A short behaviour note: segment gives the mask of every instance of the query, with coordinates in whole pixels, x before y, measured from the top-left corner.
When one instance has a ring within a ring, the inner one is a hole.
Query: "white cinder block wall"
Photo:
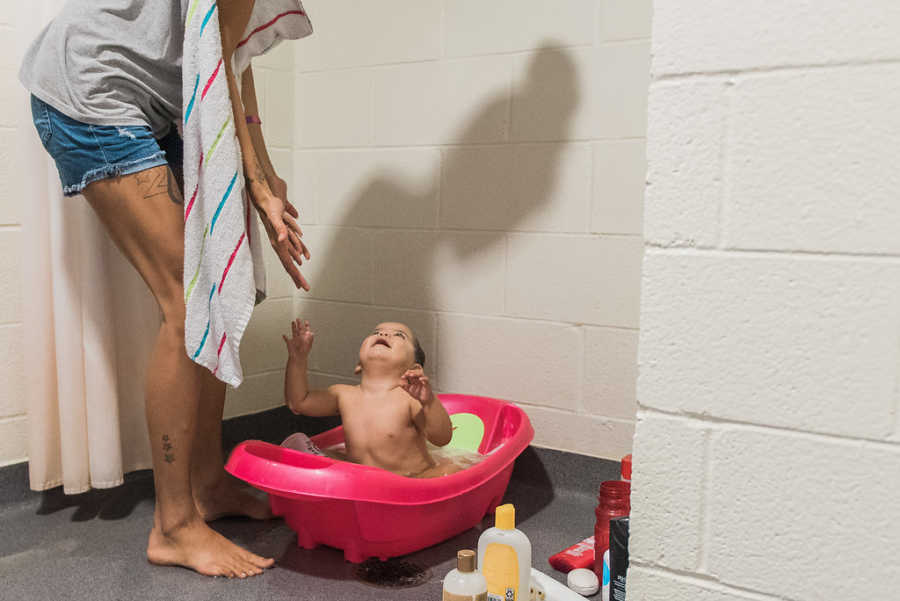
[[[643,600],[752,600],[895,599],[900,588],[900,391],[900,200],[897,196],[900,117],[895,100],[900,90],[900,7],[886,0],[847,3],[838,1],[709,3],[698,0],[656,0],[654,8],[652,80],[650,85],[644,262],[633,511],[632,567],[628,597]]]
[[[650,0],[387,0],[383,1],[306,0],[316,31],[312,38],[285,44],[254,65],[264,127],[275,163],[299,208],[313,259],[305,272],[313,286],[312,294],[296,293],[269,252],[270,299],[257,308],[242,347],[246,383],[228,395],[226,416],[250,413],[282,404],[284,350],[280,337],[293,316],[309,317],[317,332],[313,379],[321,385],[351,375],[360,338],[379,320],[402,319],[415,327],[428,353],[427,369],[442,390],[494,395],[522,402],[536,425],[538,445],[615,458],[631,450],[634,420],[645,129],[649,56]],[[25,459],[25,416],[21,402],[17,199],[0,192],[0,341],[7,349],[0,367],[0,464]],[[0,52],[0,108],[25,99],[16,81],[14,52]],[[0,143],[0,189],[8,191],[5,155],[12,145]],[[10,42],[11,20],[0,13],[0,49]],[[3,117],[16,112],[0,110],[0,142],[12,133]]]
[[[230,400],[229,411],[248,412],[280,404],[284,350],[280,337],[293,315],[310,319],[317,335],[311,364],[320,383],[351,378],[360,340],[379,321],[397,318],[413,325],[428,355],[426,368],[442,391],[490,395],[519,401],[534,421],[537,445],[614,458],[630,451],[634,420],[643,188],[650,17],[649,0],[443,0],[360,2],[349,0],[305,0],[316,34],[295,44],[295,80],[270,76],[268,110],[283,120],[266,130],[289,138],[293,124],[294,170],[290,185],[313,257],[306,271],[313,291],[294,295],[273,261],[274,297],[258,309],[243,352],[249,380]]]
[[[15,196],[16,183],[13,165],[17,125],[16,120],[22,103],[27,103],[27,93],[18,81],[17,75],[20,57],[26,48],[16,46],[16,13],[19,5],[11,2],[0,2],[0,350],[0,466],[27,460],[27,421],[24,399],[21,311],[21,203],[33,201]],[[286,44],[253,66],[262,113],[273,116],[266,124],[272,158],[281,173],[290,174],[292,170],[292,142],[291,127],[274,127],[277,123],[285,121],[284,112],[288,110],[287,123],[292,121],[291,101],[279,93],[278,82],[289,82],[285,88],[291,93],[293,76],[293,48]],[[230,415],[256,411],[255,399],[269,395],[260,393],[260,382],[252,379],[241,392],[246,401],[237,403],[232,397],[227,408]],[[251,370],[256,369],[253,352],[245,354],[245,363]],[[260,309],[262,322],[270,309],[263,304]],[[280,290],[276,287],[276,295],[284,295],[284,287]],[[31,123],[25,126],[35,135]]]
[[[16,122],[20,102],[24,102],[25,94],[16,80],[18,51],[15,47],[16,33],[14,27],[17,4],[3,1],[0,5],[0,350],[0,440],[0,466],[25,460],[27,453],[27,428],[23,395],[24,381],[22,375],[23,363],[21,313],[21,203],[27,201],[14,195],[16,171],[12,167],[16,145]]]

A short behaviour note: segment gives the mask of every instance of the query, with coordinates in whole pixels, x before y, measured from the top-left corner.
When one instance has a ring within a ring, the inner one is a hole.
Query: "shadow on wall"
[[[314,370],[350,376],[360,340],[376,321],[404,320],[418,332],[426,351],[436,352],[438,364],[443,352],[417,330],[429,319],[416,311],[453,311],[464,305],[464,312],[489,315],[503,314],[502,299],[482,299],[469,277],[485,271],[485,257],[505,244],[506,232],[528,228],[523,222],[548,208],[557,180],[566,140],[580,96],[575,62],[564,49],[545,47],[536,53],[511,96],[506,87],[491,94],[442,151],[440,164],[433,166],[426,185],[415,187],[406,176],[381,169],[356,191],[340,217],[323,220],[318,223],[338,230],[324,245],[313,247],[312,300],[354,301],[352,305],[339,304],[324,312],[315,304],[299,299],[298,317],[308,318],[320,335],[316,353],[330,357],[321,363],[312,358]],[[485,132],[495,132],[501,123],[509,133],[511,107],[553,106],[556,110],[540,112],[540,138],[554,142],[514,143],[505,140],[485,142]],[[363,265],[371,266],[373,283],[371,291],[347,291],[356,284],[347,272],[363,273]],[[335,336],[351,331],[347,324],[360,327],[357,338],[336,341]],[[425,370],[433,375],[438,371],[430,355]],[[368,304],[392,309],[366,309]],[[426,226],[408,225],[416,221],[431,224]],[[320,198],[319,207],[333,199]],[[379,154],[405,151],[378,150]],[[489,276],[504,278],[502,271]],[[343,151],[337,162],[347,160]]]

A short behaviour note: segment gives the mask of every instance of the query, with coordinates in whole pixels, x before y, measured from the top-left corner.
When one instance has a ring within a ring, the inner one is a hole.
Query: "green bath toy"
[[[452,438],[448,446],[459,449],[468,451],[477,452],[483,438],[485,431],[484,423],[477,415],[470,413],[457,413],[450,416],[451,423],[453,428]]]

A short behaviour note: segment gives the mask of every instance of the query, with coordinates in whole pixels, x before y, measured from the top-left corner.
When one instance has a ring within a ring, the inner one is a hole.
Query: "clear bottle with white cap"
[[[487,601],[487,584],[483,575],[476,570],[476,555],[474,551],[466,549],[458,551],[457,558],[457,568],[450,571],[444,579],[442,601]]]

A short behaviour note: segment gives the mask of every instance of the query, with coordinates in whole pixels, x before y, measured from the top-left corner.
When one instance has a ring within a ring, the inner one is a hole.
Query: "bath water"
[[[427,443],[428,450],[434,460],[438,463],[445,461],[458,467],[460,471],[478,464],[482,461],[485,457],[479,453],[447,446],[439,447]]]
[[[451,464],[457,467],[460,471],[478,464],[486,457],[479,453],[447,446],[443,447],[438,447],[426,442],[428,451],[431,456],[438,465],[445,464]],[[345,443],[340,443],[321,450],[327,456],[340,461],[348,461],[346,454],[346,447]]]

